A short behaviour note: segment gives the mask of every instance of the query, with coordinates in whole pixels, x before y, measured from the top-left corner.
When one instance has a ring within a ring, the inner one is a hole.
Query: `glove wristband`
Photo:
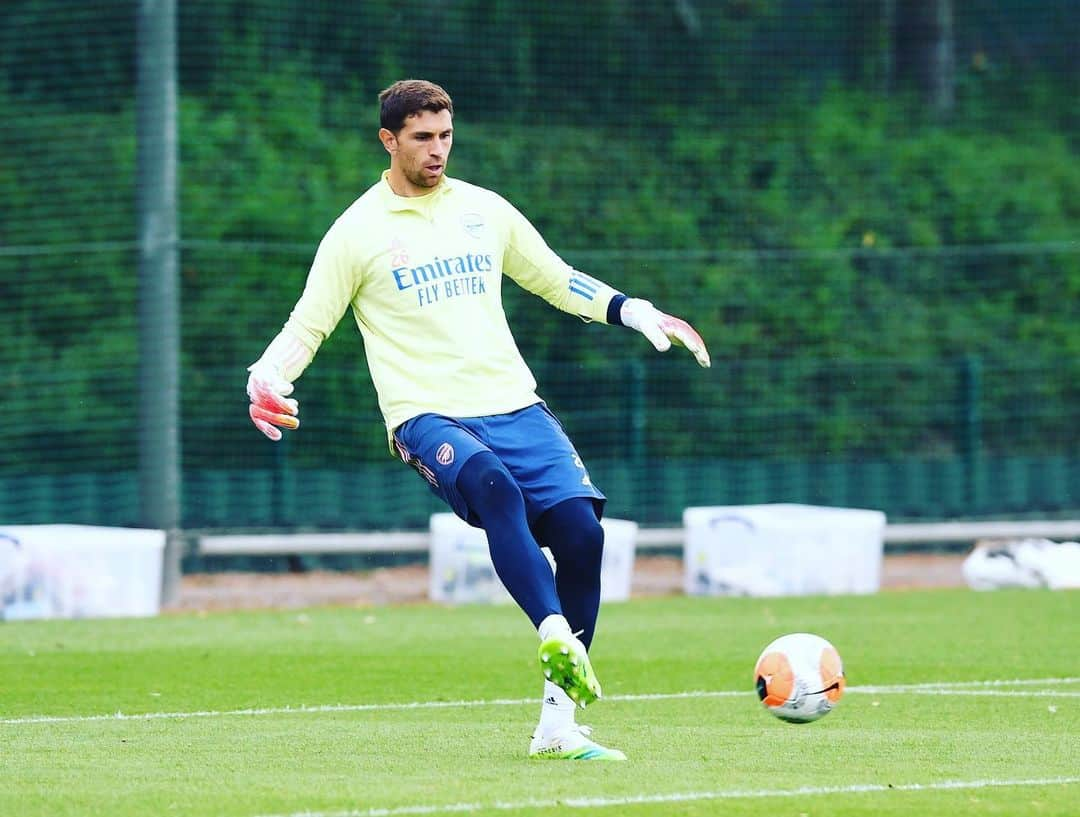
[[[617,293],[608,304],[606,316],[607,323],[611,325],[625,326],[622,320],[621,313],[621,309],[623,304],[628,298],[625,294]]]

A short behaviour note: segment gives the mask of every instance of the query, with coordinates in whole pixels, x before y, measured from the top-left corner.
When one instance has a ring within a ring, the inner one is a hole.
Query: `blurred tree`
[[[901,87],[910,86],[917,90],[934,114],[941,116],[951,114],[955,104],[955,56],[953,0],[884,0],[889,16],[892,20],[894,58],[890,62],[893,67],[895,84]]]

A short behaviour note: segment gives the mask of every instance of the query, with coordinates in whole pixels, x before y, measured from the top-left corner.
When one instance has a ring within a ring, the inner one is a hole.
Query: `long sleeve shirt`
[[[514,341],[502,304],[501,286],[503,274],[559,309],[590,321],[607,322],[608,306],[620,292],[570,266],[555,253],[521,213],[496,193],[457,179],[445,178],[429,195],[402,198],[392,191],[385,175],[350,206],[327,231],[318,248],[303,292],[283,329],[310,352],[286,376],[293,381],[350,307],[363,339],[367,361],[388,432],[412,417],[431,412],[453,417],[482,416],[510,412],[538,402],[535,380]]]

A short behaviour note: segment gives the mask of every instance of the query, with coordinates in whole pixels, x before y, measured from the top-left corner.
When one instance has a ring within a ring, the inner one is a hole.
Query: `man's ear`
[[[397,151],[397,139],[394,133],[388,129],[384,128],[379,129],[378,136],[384,147],[388,153],[393,154]]]

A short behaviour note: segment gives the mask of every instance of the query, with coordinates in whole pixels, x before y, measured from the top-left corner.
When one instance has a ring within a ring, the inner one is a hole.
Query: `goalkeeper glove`
[[[274,441],[281,440],[282,434],[278,427],[289,429],[295,429],[299,427],[297,400],[288,398],[293,390],[293,385],[283,377],[278,368],[264,361],[260,361],[251,366],[247,387],[247,393],[251,401],[249,412],[250,417],[255,426],[266,436]]]
[[[703,340],[696,330],[686,321],[657,310],[650,301],[628,297],[621,305],[619,316],[623,325],[641,332],[654,346],[658,351],[667,351],[673,342],[683,346],[691,352],[700,366],[711,367],[711,360]]]

